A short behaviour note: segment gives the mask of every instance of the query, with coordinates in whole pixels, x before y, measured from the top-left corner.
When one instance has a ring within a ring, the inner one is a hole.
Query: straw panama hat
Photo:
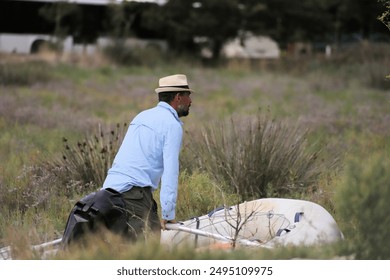
[[[193,90],[189,89],[189,85],[188,84],[186,75],[180,74],[174,74],[176,75],[172,75],[164,77],[159,79],[159,87],[155,89],[156,93],[165,92],[173,92],[188,91],[193,92]]]

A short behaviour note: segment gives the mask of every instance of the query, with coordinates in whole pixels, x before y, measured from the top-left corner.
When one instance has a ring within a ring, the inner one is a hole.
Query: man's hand
[[[175,224],[177,223],[176,220],[162,220],[161,222],[161,226],[162,230],[166,230],[166,224],[168,223]]]

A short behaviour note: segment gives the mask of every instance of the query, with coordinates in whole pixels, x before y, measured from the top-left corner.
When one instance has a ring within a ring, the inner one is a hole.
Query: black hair
[[[163,101],[169,103],[172,101],[177,93],[178,92],[161,92],[157,95],[159,95],[159,101]]]
[[[177,94],[182,95],[190,93],[189,91],[183,91],[179,92],[175,91],[176,92],[161,92],[157,95],[159,95],[159,101],[163,101],[169,103],[173,100],[176,95]]]

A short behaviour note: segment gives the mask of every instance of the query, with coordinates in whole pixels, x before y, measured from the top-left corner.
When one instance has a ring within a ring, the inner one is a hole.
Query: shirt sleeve
[[[179,165],[179,156],[181,147],[182,139],[182,128],[180,124],[177,123],[173,126],[169,127],[165,140],[163,151],[163,167],[164,169],[161,181],[160,200],[162,212],[162,219],[169,220],[175,219],[175,212],[178,189]]]

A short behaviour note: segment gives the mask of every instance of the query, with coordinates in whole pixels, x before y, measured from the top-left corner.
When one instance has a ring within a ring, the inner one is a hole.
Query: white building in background
[[[227,43],[224,47],[222,51],[223,55],[227,58],[233,58],[256,59],[276,59],[280,57],[280,49],[277,43],[269,37],[263,36],[248,35],[242,40],[237,38]]]
[[[221,56],[230,59],[234,58],[243,59],[278,59],[280,56],[280,50],[279,46],[276,41],[271,38],[267,36],[254,35],[248,31],[245,36],[238,37],[225,43],[221,51]],[[201,55],[205,58],[212,58],[212,53],[210,45],[210,40],[206,37],[195,37],[194,40],[201,48]]]

